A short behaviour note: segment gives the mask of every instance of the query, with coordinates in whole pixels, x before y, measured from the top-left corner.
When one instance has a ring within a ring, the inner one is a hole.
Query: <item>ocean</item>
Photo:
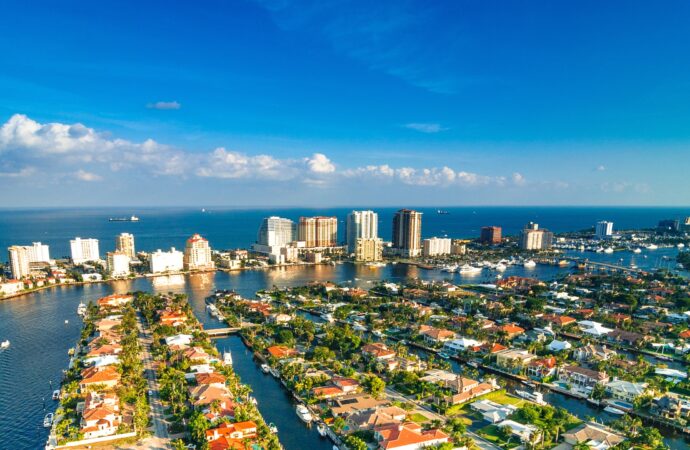
[[[298,220],[300,216],[331,215],[339,218],[339,238],[344,241],[346,216],[354,208],[312,209],[302,208],[280,209],[251,209],[207,208],[205,212],[200,208],[136,208],[0,209],[0,249],[13,245],[25,245],[38,241],[50,245],[51,257],[56,258],[69,255],[69,240],[78,237],[99,239],[101,256],[114,249],[116,234],[129,232],[135,235],[136,251],[153,251],[170,247],[183,248],[187,238],[195,232],[207,238],[214,249],[246,248],[255,242],[257,230],[263,218],[272,215]],[[482,226],[493,225],[502,226],[504,235],[515,235],[528,221],[534,221],[555,232],[573,231],[591,228],[599,220],[614,221],[614,229],[654,228],[660,219],[681,218],[690,215],[690,208],[646,207],[438,207],[449,214],[438,214],[435,208],[418,208],[423,214],[422,237],[445,236],[456,238],[477,238]],[[385,239],[391,239],[392,216],[398,208],[370,208],[379,213],[379,235]],[[109,222],[107,218],[133,215],[140,217],[140,222]]]

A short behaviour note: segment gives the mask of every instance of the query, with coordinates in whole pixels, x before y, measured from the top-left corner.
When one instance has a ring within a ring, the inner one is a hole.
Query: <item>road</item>
[[[418,401],[413,397],[407,397],[389,387],[386,387],[385,392],[388,398],[396,401],[412,403],[416,405],[420,409],[424,411],[424,415],[428,416],[432,420],[438,420],[445,424],[447,419],[446,417],[435,412],[427,405]],[[468,430],[465,433],[470,436],[481,450],[502,450],[501,448],[479,436],[475,433]]]
[[[150,351],[151,350],[152,338],[149,331],[144,328],[140,318],[138,319],[139,339],[142,345],[142,350],[141,354],[144,365],[144,373],[147,380],[147,387],[150,393],[149,400],[151,420],[156,446],[160,445],[164,448],[170,448],[170,439],[167,426],[167,422],[165,419],[164,409],[159,396],[159,388],[153,363]]]

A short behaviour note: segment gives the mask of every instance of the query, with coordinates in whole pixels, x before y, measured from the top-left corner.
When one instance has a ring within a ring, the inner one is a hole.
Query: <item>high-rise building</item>
[[[676,233],[681,231],[680,224],[680,220],[674,219],[666,219],[664,220],[660,220],[657,227],[657,231],[661,233],[667,232],[672,233]]]
[[[546,229],[540,229],[538,224],[530,221],[521,232],[520,241],[520,248],[526,250],[542,250],[551,248],[553,241],[553,233]]]
[[[127,277],[130,273],[130,257],[126,253],[119,251],[109,252],[106,254],[107,270],[109,275],[114,278],[123,277]]]
[[[354,252],[356,261],[363,262],[373,262],[382,260],[383,246],[383,241],[379,238],[358,238],[355,244],[355,248]]]
[[[598,239],[606,239],[610,238],[613,234],[613,222],[605,221],[600,221],[596,223],[595,230],[595,237]]]
[[[392,241],[393,246],[401,256],[408,257],[416,257],[420,255],[421,251],[421,241],[422,213],[413,210],[401,209],[395,213],[393,220]]]
[[[30,275],[30,266],[29,253],[26,246],[12,246],[8,248],[8,254],[11,272],[14,279],[21,279]]]
[[[451,246],[452,242],[450,238],[442,238],[434,237],[432,238],[424,239],[422,243],[422,255],[426,257],[434,256],[447,255],[451,253]]]
[[[134,259],[136,255],[135,249],[134,236],[129,233],[122,233],[116,237],[116,250],[125,254],[131,259]]]
[[[184,266],[184,254],[173,247],[167,253],[159,249],[155,252],[151,253],[149,258],[150,272],[154,273],[177,272],[183,270]]]
[[[198,234],[195,234],[187,240],[184,255],[184,268],[187,270],[207,270],[214,269],[215,265],[212,259],[211,249],[207,240],[202,237]]]
[[[378,215],[376,212],[369,210],[364,210],[362,211],[353,211],[347,216],[346,233],[346,239],[349,253],[354,253],[357,239],[361,238],[368,239],[373,239],[378,238]]]
[[[258,232],[257,241],[258,245],[282,247],[295,240],[295,225],[293,221],[289,219],[273,216],[272,217],[264,218]]]
[[[337,228],[338,222],[336,217],[329,217],[317,216],[315,217],[300,217],[298,228],[298,240],[304,242],[306,248],[316,248],[333,247],[337,246]]]
[[[70,241],[71,254],[71,258],[74,264],[82,264],[89,261],[97,261],[100,259],[99,248],[99,241],[96,239],[82,239],[78,237]]]
[[[24,246],[27,250],[29,257],[29,263],[50,263],[50,259],[49,246],[45,245],[40,242],[33,242],[31,246]]]
[[[498,226],[485,226],[481,228],[480,241],[482,244],[491,245],[500,244],[502,239],[502,228]]]
[[[451,245],[451,254],[454,255],[462,255],[466,254],[467,249],[466,246],[469,241],[460,239],[453,239]]]

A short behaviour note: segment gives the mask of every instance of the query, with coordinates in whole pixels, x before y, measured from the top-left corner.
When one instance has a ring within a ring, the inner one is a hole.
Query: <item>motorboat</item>
[[[53,413],[48,413],[44,418],[43,426],[46,428],[50,428],[52,425],[53,421],[53,417],[54,417]]]
[[[82,302],[80,302],[77,309],[77,314],[80,316],[85,316],[87,309],[87,305]]]
[[[264,374],[268,374],[270,370],[270,367],[266,364],[261,364],[261,369]]]
[[[521,390],[515,390],[515,394],[523,398],[538,404],[540,405],[544,405],[547,403],[543,399],[543,394],[539,392],[532,392]]]
[[[10,342],[9,340],[5,340],[0,343],[0,349],[6,349],[10,347]]]
[[[452,356],[448,353],[443,351],[438,353],[438,356],[444,359],[448,359]]]
[[[305,405],[299,404],[296,407],[296,412],[298,416],[302,421],[306,423],[310,423],[313,419],[313,417],[309,410]]]
[[[683,243],[678,243],[676,247],[680,249],[680,248],[684,248],[685,246],[685,244]]]
[[[655,244],[650,244],[645,247],[649,250],[654,250],[658,249],[658,246]]]
[[[496,270],[502,272],[506,270],[507,268],[508,267],[504,264],[500,262],[493,268]]]
[[[478,273],[482,271],[482,268],[472,266],[468,264],[464,264],[458,270],[460,274],[474,274]]]
[[[52,394],[52,400],[59,400],[60,398],[60,390],[54,390]]]
[[[231,366],[233,363],[232,355],[230,351],[225,351],[223,354],[223,364],[227,366]]]
[[[609,247],[608,247],[604,249],[604,253],[609,254],[613,253],[614,252],[613,248]]]
[[[273,433],[276,434],[278,433],[278,429],[276,425],[272,422],[268,424],[268,426],[269,430]]]
[[[638,254],[642,253],[642,249],[638,248],[635,248],[633,251],[633,253]]]
[[[619,409],[612,406],[608,406],[604,408],[605,413],[606,412],[615,415],[623,415],[627,414],[623,411]]]
[[[320,316],[323,320],[329,323],[333,323],[335,320],[332,314],[328,313],[325,313]]]
[[[380,338],[384,336],[383,332],[382,332],[379,330],[375,330],[371,333],[374,335]]]
[[[319,423],[317,426],[317,430],[320,436],[325,437],[326,435],[327,430],[326,429],[326,425],[323,423]]]
[[[523,265],[526,268],[532,268],[536,267],[536,262],[530,259],[524,262]]]
[[[269,370],[270,374],[276,378],[278,378],[280,377],[280,373],[277,369],[273,368],[270,368]]]

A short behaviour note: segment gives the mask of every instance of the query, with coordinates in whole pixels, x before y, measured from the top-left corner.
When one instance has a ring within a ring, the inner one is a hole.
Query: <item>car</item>
[[[153,395],[153,390],[148,390],[148,395],[151,396]]]

